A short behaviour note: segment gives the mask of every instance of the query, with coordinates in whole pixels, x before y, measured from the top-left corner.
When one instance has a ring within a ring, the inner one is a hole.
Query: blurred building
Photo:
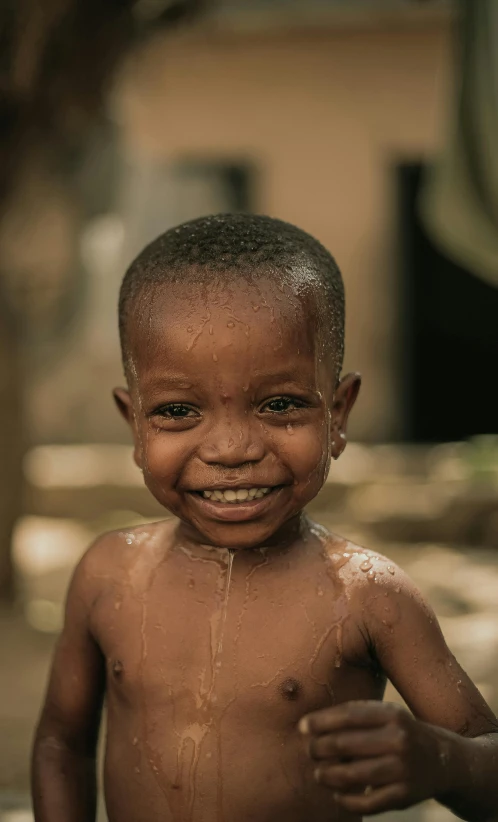
[[[348,303],[346,367],[364,373],[362,396],[352,423],[354,437],[372,441],[396,439],[405,435],[402,285],[399,274],[400,221],[398,191],[401,166],[433,158],[443,137],[451,79],[452,6],[445,2],[413,2],[405,1],[281,2],[223,3],[193,28],[154,38],[127,62],[111,102],[111,115],[119,127],[119,139],[92,153],[88,174],[93,174],[102,197],[83,233],[81,259],[88,278],[81,313],[53,368],[43,368],[33,383],[32,426],[37,441],[126,441],[126,433],[109,400],[109,387],[121,380],[115,314],[118,285],[126,263],[147,241],[176,222],[210,212],[238,209],[267,213],[295,223],[318,237],[336,256],[345,276]],[[113,163],[117,170],[111,180],[108,170]]]

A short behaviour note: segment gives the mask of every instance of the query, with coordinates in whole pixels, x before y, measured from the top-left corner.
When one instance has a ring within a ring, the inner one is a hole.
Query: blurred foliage
[[[92,0],[3,0],[0,9],[0,208],[4,205],[27,151],[47,152],[54,164],[62,147],[67,152],[78,148],[86,131],[102,113],[102,101],[119,60],[136,40],[161,26],[173,26],[201,10],[203,0]]]

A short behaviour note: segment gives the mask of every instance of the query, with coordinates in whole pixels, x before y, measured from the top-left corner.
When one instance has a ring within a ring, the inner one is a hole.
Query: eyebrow
[[[171,389],[179,389],[188,390],[194,388],[194,382],[186,377],[181,375],[168,375],[144,380],[144,387],[150,391],[157,391]]]
[[[316,386],[308,383],[308,380],[300,379],[298,374],[289,370],[271,372],[253,372],[250,378],[250,382],[256,381],[260,385],[284,385],[289,387],[293,387],[308,391],[312,393],[316,393]],[[178,390],[193,391],[195,394],[199,388],[199,382],[188,378],[185,375],[175,374],[153,377],[144,380],[143,388],[152,394],[170,390]]]
[[[314,390],[314,386],[308,384],[308,380],[300,379],[298,374],[294,372],[283,370],[285,371],[269,372],[255,372],[254,376],[260,383],[285,384],[291,385],[312,391]]]

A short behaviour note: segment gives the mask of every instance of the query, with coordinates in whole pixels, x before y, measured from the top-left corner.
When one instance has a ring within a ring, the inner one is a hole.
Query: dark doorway
[[[407,441],[418,442],[455,441],[482,434],[498,433],[498,389],[496,382],[498,355],[498,290],[452,262],[430,241],[417,216],[416,202],[423,172],[422,164],[409,164],[399,167],[400,268],[402,277],[403,383],[405,405],[404,436]]]

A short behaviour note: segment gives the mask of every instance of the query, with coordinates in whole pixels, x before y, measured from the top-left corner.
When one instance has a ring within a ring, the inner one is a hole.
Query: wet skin
[[[143,325],[132,328],[133,365],[130,392],[117,391],[118,404],[134,431],[136,460],[153,495],[180,519],[103,536],[91,547],[76,570],[68,597],[66,624],[56,654],[49,690],[38,732],[34,789],[37,822],[93,819],[91,790],[78,789],[93,755],[102,699],[106,694],[108,721],[105,762],[105,793],[110,822],[250,822],[317,822],[359,818],[360,810],[346,804],[364,796],[365,783],[346,784],[338,771],[328,770],[327,785],[313,778],[316,765],[332,768],[361,755],[362,760],[393,748],[372,780],[376,787],[398,780],[399,715],[384,715],[378,751],[368,750],[374,736],[348,738],[355,751],[335,745],[342,734],[300,735],[297,724],[304,716],[338,722],[340,706],[378,706],[388,675],[418,719],[471,737],[494,730],[491,712],[448,650],[430,608],[403,573],[383,557],[366,552],[310,524],[300,513],[323,484],[331,456],[338,457],[344,446],[346,421],[357,392],[357,380],[350,376],[338,386],[328,358],[320,358],[314,327],[300,302],[279,296],[271,286],[211,297],[208,304],[180,293],[158,294]],[[235,504],[202,498],[202,491],[215,488],[271,488],[266,497]],[[418,752],[418,784],[431,795],[422,761],[439,774],[428,732],[423,732]]]

